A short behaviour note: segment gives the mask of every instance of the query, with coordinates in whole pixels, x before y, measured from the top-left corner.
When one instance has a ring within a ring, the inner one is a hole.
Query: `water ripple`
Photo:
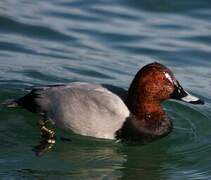
[[[37,38],[44,39],[50,41],[63,41],[74,40],[74,38],[71,38],[71,37],[47,27],[42,26],[25,24],[20,22],[15,21],[9,18],[0,16],[0,23],[2,27],[0,31],[0,32],[11,33],[15,33],[19,34],[33,38]]]

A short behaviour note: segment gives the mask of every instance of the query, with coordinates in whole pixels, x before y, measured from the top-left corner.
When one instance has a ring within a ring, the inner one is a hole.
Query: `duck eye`
[[[173,84],[173,81],[170,75],[168,74],[170,73],[165,73],[165,77]]]
[[[160,76],[159,79],[159,80],[164,81],[165,79],[165,77],[164,76]]]

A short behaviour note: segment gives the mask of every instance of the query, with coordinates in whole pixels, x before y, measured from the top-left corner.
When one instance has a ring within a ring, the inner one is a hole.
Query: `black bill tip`
[[[174,91],[171,95],[171,98],[183,101],[189,103],[194,104],[198,104],[202,105],[205,104],[204,101],[197,97],[188,93],[189,92],[185,91],[179,83],[178,81],[175,81],[174,87],[175,87]]]
[[[191,101],[188,103],[195,104],[204,105],[205,103],[203,100],[199,99],[196,101]]]

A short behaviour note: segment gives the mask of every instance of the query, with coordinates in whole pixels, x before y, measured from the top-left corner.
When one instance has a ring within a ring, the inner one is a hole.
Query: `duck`
[[[39,123],[40,131],[44,142],[37,149],[42,149],[44,144],[51,146],[55,143],[55,132],[47,127],[48,123],[52,124],[56,127],[61,128],[79,135],[88,136],[96,138],[116,140],[125,142],[132,141],[148,142],[165,136],[172,131],[173,126],[171,121],[161,104],[164,101],[168,99],[175,99],[194,104],[204,104],[204,101],[197,97],[188,93],[183,88],[177,80],[171,70],[162,64],[156,62],[145,65],[138,71],[129,87],[128,91],[121,88],[110,88],[115,86],[83,82],[73,82],[66,84],[49,85],[40,87],[35,87],[27,94],[15,100],[9,100],[3,103],[8,107],[20,107],[40,115]]]

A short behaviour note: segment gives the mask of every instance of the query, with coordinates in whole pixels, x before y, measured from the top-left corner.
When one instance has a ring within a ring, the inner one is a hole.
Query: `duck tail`
[[[8,99],[2,103],[0,104],[4,107],[10,108],[19,107],[19,105],[16,100],[12,99]]]

